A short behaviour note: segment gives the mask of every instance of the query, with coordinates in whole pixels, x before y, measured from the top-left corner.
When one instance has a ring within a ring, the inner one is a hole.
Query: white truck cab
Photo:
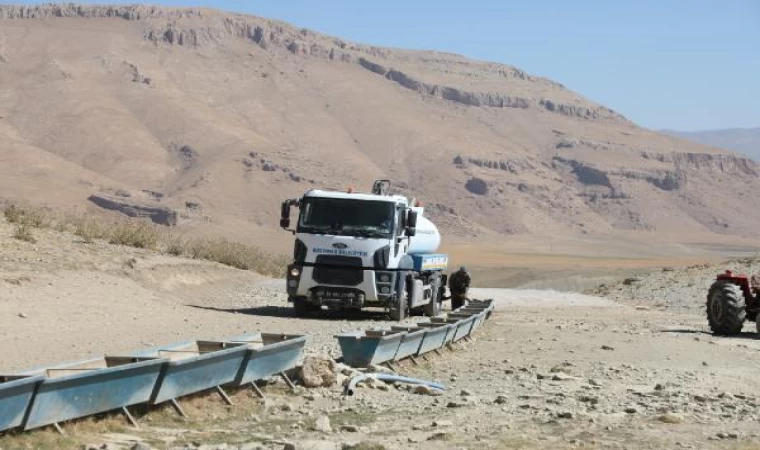
[[[421,309],[430,316],[439,314],[446,283],[444,272],[448,261],[447,256],[436,252],[440,243],[440,235],[435,225],[424,217],[424,208],[410,204],[407,197],[389,194],[390,183],[386,180],[375,181],[372,193],[361,193],[318,190],[309,190],[299,199],[286,200],[282,206],[281,227],[294,233],[295,239],[293,261],[287,270],[287,292],[298,316],[318,310],[323,306],[333,309],[376,307],[386,308],[393,320],[403,320],[412,310]],[[300,208],[297,224],[290,229],[290,207]]]

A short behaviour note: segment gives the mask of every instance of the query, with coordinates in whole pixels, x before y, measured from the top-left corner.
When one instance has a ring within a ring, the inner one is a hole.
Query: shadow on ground
[[[358,321],[375,320],[386,321],[390,320],[386,312],[382,311],[364,310],[333,310],[323,309],[317,312],[313,312],[298,319],[315,320],[354,320]],[[293,318],[297,317],[294,312],[293,308],[288,306],[266,306],[247,308],[219,308],[206,306],[192,305],[186,305],[193,308],[211,311],[267,317]]]
[[[657,331],[660,333],[675,334],[701,334],[720,339],[745,339],[756,340],[760,339],[760,333],[754,332],[742,332],[738,334],[729,336],[716,335],[709,331],[691,328],[686,327],[682,328],[670,328]]]

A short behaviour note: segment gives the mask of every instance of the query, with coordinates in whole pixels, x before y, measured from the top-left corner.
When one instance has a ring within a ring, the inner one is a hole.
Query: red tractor
[[[741,332],[745,320],[756,321],[760,310],[760,300],[758,280],[754,277],[751,278],[744,274],[737,275],[728,269],[725,273],[718,275],[716,280],[710,288],[707,298],[707,314],[709,325],[713,333],[719,335],[734,335]],[[760,332],[760,323],[758,323],[758,332]]]

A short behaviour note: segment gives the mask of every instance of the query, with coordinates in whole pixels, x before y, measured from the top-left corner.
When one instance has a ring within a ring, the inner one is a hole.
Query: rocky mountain
[[[84,6],[68,5],[0,6],[0,196],[60,207],[149,211],[159,207],[161,217],[176,217],[180,227],[242,234],[263,233],[276,227],[280,201],[312,188],[368,188],[374,178],[392,178],[398,191],[420,198],[443,229],[449,234],[584,234],[626,232],[752,234],[760,218],[758,164],[745,156],[642,129],[615,111],[580,96],[560,84],[507,65],[476,61],[454,54],[369,47],[264,18],[205,9],[172,9],[144,6]]]
[[[739,128],[696,131],[688,132],[668,130],[663,130],[664,133],[714,147],[727,149],[742,153],[749,156],[756,161],[760,161],[760,127],[756,128]]]

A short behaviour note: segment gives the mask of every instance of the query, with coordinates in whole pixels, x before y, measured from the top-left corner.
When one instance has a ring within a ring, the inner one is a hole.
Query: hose
[[[358,375],[351,379],[344,389],[344,395],[353,396],[356,384],[369,378],[374,378],[383,381],[399,382],[418,385],[422,385],[441,390],[446,389],[443,385],[433,382],[391,374],[377,373],[370,374],[364,374]]]

